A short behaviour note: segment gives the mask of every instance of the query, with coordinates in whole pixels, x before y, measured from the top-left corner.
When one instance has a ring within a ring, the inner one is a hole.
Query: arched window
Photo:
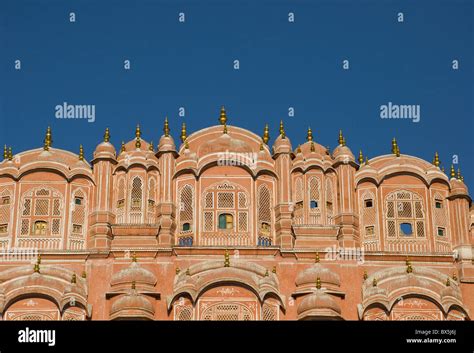
[[[374,193],[367,191],[362,195],[362,201],[360,211],[361,209],[361,218],[362,230],[366,237],[371,237],[375,236],[376,220],[376,209],[374,206]]]
[[[131,224],[138,224],[143,223],[143,183],[141,178],[137,176],[134,176],[131,182],[130,199],[130,216],[129,214]]]
[[[117,187],[116,212],[116,222],[117,224],[121,224],[125,223],[125,196],[126,192],[125,187],[126,189],[125,179],[124,177],[120,177],[118,181]]]
[[[423,202],[420,196],[412,191],[401,190],[389,194],[386,198],[385,213],[386,219],[387,235],[389,238],[394,237],[416,237],[420,238],[425,237],[425,230],[424,217]]]
[[[46,235],[47,229],[47,222],[45,221],[36,221],[34,224],[34,235]]]
[[[321,217],[320,198],[320,179],[314,176],[309,179],[308,185],[309,207],[309,224],[321,224]]]
[[[224,230],[232,230],[233,228],[233,215],[228,213],[224,213],[219,215],[219,223],[218,225],[219,229]]]
[[[271,229],[270,225],[271,223],[271,198],[269,188],[265,185],[260,185],[258,193],[258,224],[260,231],[264,229],[269,233]]]
[[[193,231],[194,200],[193,193],[193,187],[188,184],[181,188],[179,195],[179,219],[180,229],[181,233],[185,232],[187,233]]]
[[[153,224],[155,223],[155,215],[156,195],[156,189],[155,191],[156,185],[155,180],[154,178],[150,178],[148,188],[148,194],[147,211],[148,211],[147,215],[148,219],[148,223]]]
[[[85,232],[86,228],[86,201],[84,193],[80,190],[78,190],[73,193],[73,202],[71,214],[71,229],[73,234],[82,236]]]
[[[332,225],[330,224],[334,224],[334,206],[333,189],[333,185],[332,180],[328,178],[327,180],[326,178],[326,212],[327,224]]]
[[[447,216],[444,198],[440,193],[436,193],[434,197],[434,221],[435,233],[438,237],[442,238],[443,237],[447,237],[448,218]]]
[[[5,191],[0,192],[0,235],[8,233],[9,225],[11,221],[11,198],[10,191],[6,189]]]

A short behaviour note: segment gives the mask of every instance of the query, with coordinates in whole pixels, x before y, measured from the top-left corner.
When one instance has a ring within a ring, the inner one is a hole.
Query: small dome
[[[112,286],[123,284],[130,284],[134,282],[138,284],[144,284],[154,286],[157,280],[155,276],[152,272],[141,267],[137,262],[133,261],[127,268],[121,270],[113,275],[111,281]]]
[[[306,269],[298,274],[296,280],[296,284],[299,288],[299,286],[310,285],[314,286],[318,277],[322,283],[326,283],[333,284],[340,287],[340,279],[338,274],[323,266],[319,263],[317,263],[311,267]]]
[[[162,135],[159,142],[158,149],[159,152],[174,151],[176,151],[176,146],[172,137],[169,134],[168,136]]]
[[[153,306],[151,302],[143,295],[139,294],[134,290],[129,294],[127,294],[120,297],[112,304],[110,313],[112,318],[116,318],[121,317],[125,318],[128,317],[143,317],[152,319],[154,315],[155,311]]]
[[[464,182],[460,180],[455,178],[451,178],[450,180],[451,190],[451,195],[468,195],[468,189]]]
[[[342,313],[339,305],[332,296],[318,289],[317,291],[304,297],[297,309],[297,313],[300,318],[305,318],[309,316],[319,316],[317,317],[326,316],[338,316]]]
[[[94,157],[95,157],[99,154],[112,154],[114,157],[116,152],[116,151],[113,145],[109,142],[101,142],[96,148],[94,152]]]
[[[274,143],[273,147],[275,154],[282,153],[287,153],[292,152],[292,148],[290,139],[287,137],[283,138],[280,134],[276,139]]]
[[[339,160],[348,158],[348,161],[355,161],[355,158],[350,148],[344,145],[339,145],[334,149],[333,154],[334,159]]]

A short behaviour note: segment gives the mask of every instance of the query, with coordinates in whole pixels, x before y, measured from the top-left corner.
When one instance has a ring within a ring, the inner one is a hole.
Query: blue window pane
[[[318,206],[318,202],[316,201],[311,201],[310,204],[310,208],[317,208]]]
[[[401,233],[404,235],[411,235],[413,234],[412,225],[411,223],[401,223],[400,226]]]

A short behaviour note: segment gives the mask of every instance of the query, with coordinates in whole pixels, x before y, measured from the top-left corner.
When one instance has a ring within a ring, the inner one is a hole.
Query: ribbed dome
[[[332,296],[320,290],[318,290],[312,294],[308,295],[302,300],[297,309],[298,316],[313,315],[317,315],[319,314],[323,316],[334,313],[341,314],[341,310],[339,305],[333,298]]]
[[[153,286],[156,284],[156,279],[155,275],[151,272],[143,268],[136,262],[132,262],[131,265],[126,268],[121,270],[113,275],[111,281],[111,286],[122,284],[130,284],[134,282]]]
[[[292,151],[292,148],[290,139],[287,137],[283,138],[282,135],[279,135],[276,139],[273,146],[275,154],[276,153],[280,153],[285,152],[287,153]]]
[[[111,309],[111,316],[117,316],[118,313],[121,316],[139,316],[139,312],[143,312],[147,316],[153,316],[155,311],[153,306],[149,300],[143,295],[139,294],[135,291],[133,291],[129,294],[127,294],[120,297],[112,304]]]
[[[112,154],[114,157],[116,152],[116,151],[113,145],[109,142],[101,142],[96,148],[94,152],[94,157],[97,157],[98,154]]]
[[[354,161],[356,159],[355,158],[352,152],[349,147],[341,145],[339,145],[334,149],[333,154],[334,159],[347,158],[349,158],[350,161]]]
[[[318,277],[322,283],[327,283],[336,285],[340,287],[340,279],[338,274],[323,266],[319,263],[318,263],[309,268],[299,273],[296,279],[296,285],[301,286],[310,284],[311,285],[315,285]]]
[[[158,149],[159,152],[174,151],[176,150],[176,146],[174,141],[172,137],[170,135],[168,136],[162,135],[159,142]]]

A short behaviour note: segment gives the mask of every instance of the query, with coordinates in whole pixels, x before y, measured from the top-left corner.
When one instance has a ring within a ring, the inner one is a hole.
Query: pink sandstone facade
[[[189,320],[471,320],[474,309],[474,210],[465,184],[451,167],[450,178],[440,169],[437,155],[432,163],[400,153],[396,140],[392,141],[392,153],[364,161],[361,152],[356,160],[340,132],[338,146],[332,152],[314,141],[310,129],[305,143],[293,149],[282,125],[273,146],[269,146],[268,126],[262,137],[239,127],[227,125],[226,112],[222,109],[218,125],[187,135],[184,125],[181,133],[182,144],[177,148],[166,124],[157,149],[143,139],[138,126],[135,138],[116,151],[107,130],[103,142],[98,145],[90,164],[84,160],[82,149],[79,155],[52,147],[52,136],[49,128],[43,147],[14,155],[6,148],[0,167],[0,243],[5,251],[0,259],[0,320],[116,320],[120,319]],[[39,257],[11,259],[7,255],[23,249],[38,251]]]

